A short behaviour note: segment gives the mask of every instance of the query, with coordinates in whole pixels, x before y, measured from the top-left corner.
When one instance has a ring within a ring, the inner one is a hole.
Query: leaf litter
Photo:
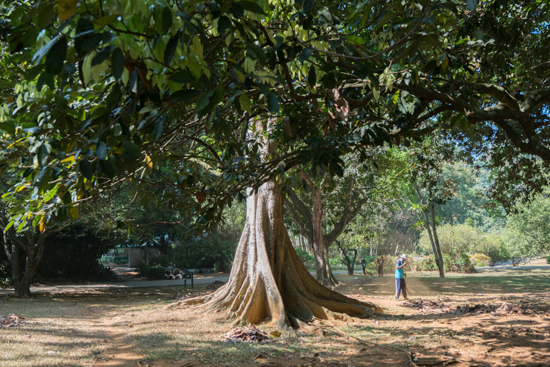
[[[494,316],[527,315],[532,315],[535,313],[531,310],[522,308],[522,305],[515,305],[511,303],[505,302],[498,307],[494,304],[490,303],[485,303],[469,305],[462,305],[448,306],[444,303],[430,300],[416,299],[414,300],[409,300],[401,303],[400,306],[410,307],[424,314],[454,314],[458,315],[472,313],[480,314],[483,313],[489,313]]]
[[[16,316],[17,315],[11,314],[8,316],[0,315],[0,326],[3,327],[15,327],[21,325],[26,324],[26,321],[24,321],[24,318]]]
[[[225,282],[221,281],[214,281],[214,282],[205,287],[204,289],[212,290],[216,290],[220,288],[221,287],[226,284]]]
[[[183,293],[177,292],[173,294],[168,296],[167,299],[174,300],[184,300],[188,299],[202,296],[206,294],[206,293],[199,292],[195,292]]]
[[[233,343],[247,342],[248,343],[266,343],[274,341],[266,332],[260,329],[253,325],[251,325],[245,328],[236,328],[230,331],[225,334],[221,335],[221,338],[224,338],[226,343],[232,342]],[[275,335],[272,336],[275,337]]]

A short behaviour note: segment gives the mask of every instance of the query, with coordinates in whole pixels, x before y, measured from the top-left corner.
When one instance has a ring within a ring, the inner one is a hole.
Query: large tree
[[[409,45],[415,41],[437,49],[437,38],[442,29],[449,29],[453,6],[446,3],[422,1],[415,3],[368,1],[361,4],[305,1],[300,2],[204,1],[102,0],[78,6],[77,0],[61,0],[56,3],[2,1],[7,50],[2,57],[5,82],[1,84],[4,109],[0,110],[0,122],[8,137],[2,141],[1,173],[7,172],[21,181],[6,193],[11,199],[11,218],[3,231],[13,228],[15,214],[25,218],[77,218],[81,207],[128,181],[153,173],[162,176],[168,186],[155,198],[179,207],[178,197],[195,197],[180,207],[196,220],[193,230],[211,226],[220,219],[223,207],[242,197],[245,187],[252,187],[247,199],[247,220],[229,284],[214,295],[212,301],[218,308],[230,302],[243,320],[255,322],[267,317],[277,318],[281,328],[294,320],[306,320],[313,315],[326,318],[331,311],[360,315],[377,308],[334,293],[310,278],[290,245],[282,220],[282,198],[277,186],[280,175],[299,163],[320,166],[330,150],[329,168],[340,165],[339,156],[366,146],[381,145],[418,135],[422,131],[395,129],[396,124],[382,117],[382,102],[390,92],[389,85],[408,70],[392,62],[392,55],[409,54]],[[263,150],[264,142],[278,142],[278,149]],[[158,169],[173,161],[171,176]],[[257,121],[270,121],[269,128],[260,129]]]
[[[291,243],[283,218],[283,198],[280,182],[271,181],[262,184],[257,190],[250,189],[248,193],[246,223],[236,253],[228,283],[212,295],[180,302],[180,304],[190,304],[205,303],[210,309],[227,310],[240,320],[258,324],[268,318],[276,321],[278,328],[282,329],[290,326],[299,327],[301,323],[314,317],[325,319],[337,319],[346,318],[342,314],[353,316],[363,316],[375,311],[382,313],[382,309],[371,303],[358,301],[347,297],[329,289],[313,278],[298,256]],[[260,135],[257,140],[264,140],[263,158],[276,152],[276,145]],[[267,131],[271,123],[269,119],[264,125]]]

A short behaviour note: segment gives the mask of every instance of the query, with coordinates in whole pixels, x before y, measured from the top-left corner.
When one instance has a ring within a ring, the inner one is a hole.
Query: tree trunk
[[[34,274],[35,269],[32,269],[32,271],[24,273],[24,276],[20,276],[18,280],[13,279],[14,291],[14,296],[17,298],[30,298],[31,296],[30,286],[32,282]],[[21,270],[16,271],[21,275]]]
[[[340,258],[342,262],[346,265],[348,271],[348,275],[354,275],[354,268],[356,261],[358,253],[357,249],[351,249],[347,250],[350,251],[354,253],[353,259],[350,259],[345,249],[341,247],[339,241],[335,241],[340,251]]]
[[[431,211],[432,223],[435,249],[437,252],[437,256],[439,259],[439,273],[441,278],[445,278],[443,259],[437,234],[436,227],[435,216],[435,212],[433,202],[431,206]]]
[[[46,233],[39,233],[36,240],[31,230],[26,232],[23,237],[17,237],[13,227],[7,231],[3,231],[4,248],[12,269],[12,282],[14,286],[14,296],[20,298],[30,298],[31,295],[30,288],[35,272],[44,252]]]
[[[444,272],[444,266],[439,245],[439,241],[434,240],[434,237],[430,228],[430,222],[427,213],[423,210],[422,215],[423,213],[423,220],[431,242],[436,264],[438,268],[441,279],[445,277]],[[415,183],[415,187],[421,204],[424,205],[424,201],[419,187],[417,183]],[[432,221],[434,233],[436,236],[436,230],[435,217],[433,208],[433,204],[431,205]]]
[[[300,174],[310,189],[312,196],[312,208],[311,212],[290,187],[287,192],[289,200],[284,200],[284,203],[298,227],[302,235],[307,238],[313,248],[313,255],[315,259],[316,271],[317,280],[324,285],[329,286],[334,286],[339,283],[332,273],[329,262],[328,250],[331,245],[338,237],[353,218],[357,216],[363,205],[367,202],[367,198],[357,198],[357,193],[354,194],[353,185],[354,181],[352,177],[348,179],[347,187],[346,200],[343,209],[342,215],[330,233],[324,234],[324,229],[322,225],[323,215],[323,206],[322,199],[323,181],[318,185],[314,185],[311,179],[300,169]],[[320,171],[319,176],[324,177],[326,173],[326,167],[323,166]]]
[[[283,222],[283,198],[273,182],[268,182],[259,187],[257,194],[250,192],[247,202],[247,216],[245,226],[238,247],[228,283],[212,294],[207,296],[181,301],[173,305],[205,304],[209,310],[226,310],[240,321],[256,324],[270,319],[276,322],[279,329],[285,329],[290,326],[299,327],[301,322],[306,322],[315,317],[323,319],[346,318],[343,314],[360,317],[377,312],[383,312],[381,308],[373,304],[352,299],[333,291],[317,282],[305,267],[295,252]]]
[[[338,280],[334,276],[330,266],[329,260],[328,247],[324,243],[324,239],[322,233],[314,239],[313,244],[316,272],[316,278],[318,282],[324,285],[329,287],[333,287],[339,284]]]

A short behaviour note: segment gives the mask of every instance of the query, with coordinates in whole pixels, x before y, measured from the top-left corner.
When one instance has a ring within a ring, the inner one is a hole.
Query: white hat
[[[401,258],[407,259],[407,255],[406,254],[402,254],[404,255],[401,255]]]

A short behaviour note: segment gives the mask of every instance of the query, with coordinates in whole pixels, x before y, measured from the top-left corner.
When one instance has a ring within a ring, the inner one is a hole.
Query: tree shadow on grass
[[[215,366],[237,365],[248,366],[381,366],[407,366],[409,359],[408,353],[386,346],[370,346],[366,348],[362,345],[344,340],[345,346],[340,342],[335,343],[329,347],[324,346],[323,351],[313,348],[311,344],[303,344],[304,337],[286,338],[280,338],[268,343],[240,343],[224,342],[223,338],[218,341],[202,340],[208,333],[204,331],[194,334],[190,339],[180,339],[165,334],[151,333],[133,339],[138,351],[148,355],[147,359],[150,366],[158,367],[171,364],[164,361],[188,361]],[[319,342],[326,342],[328,337],[319,339]],[[350,347],[355,350],[345,352]]]
[[[374,337],[378,334],[386,335],[386,340],[392,340],[401,344],[413,353],[418,365],[445,365],[450,363],[451,359],[456,363],[462,362],[466,366],[474,365],[483,366],[505,365],[524,366],[537,366],[550,360],[550,338],[545,335],[550,335],[550,326],[545,319],[527,319],[519,320],[506,317],[500,317],[477,319],[472,314],[460,315],[416,315],[405,319],[410,322],[402,328],[396,328],[394,323],[389,323],[385,326],[384,321],[380,321],[380,326],[375,328],[368,325],[364,327],[356,326],[359,333],[370,334]],[[418,321],[411,327],[410,320]]]

